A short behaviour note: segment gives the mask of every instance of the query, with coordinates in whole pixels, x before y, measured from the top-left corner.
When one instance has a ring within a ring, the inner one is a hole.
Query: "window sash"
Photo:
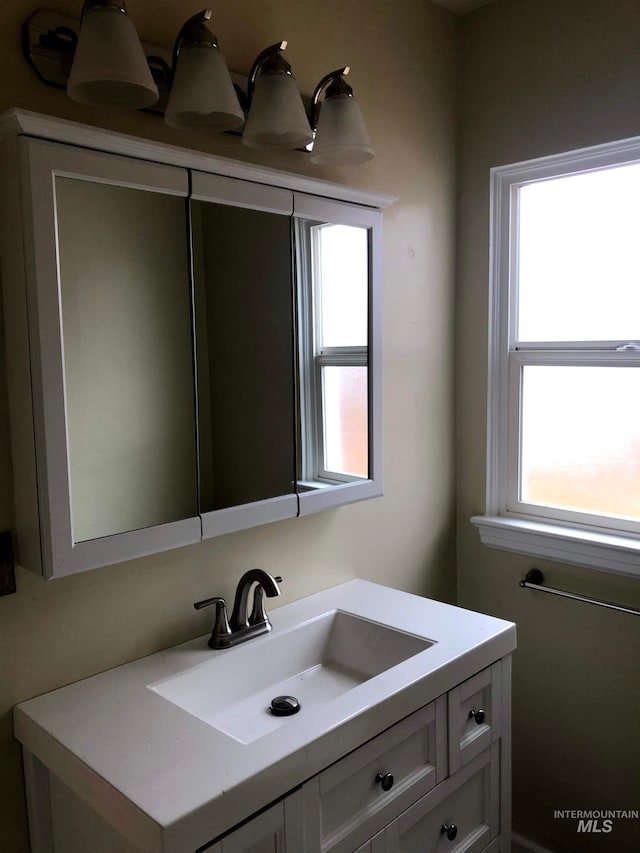
[[[363,481],[363,477],[330,470],[325,463],[324,408],[322,374],[322,368],[326,366],[370,366],[369,350],[371,341],[365,346],[323,347],[321,335],[321,297],[314,283],[319,280],[317,249],[318,229],[334,223],[295,219],[294,224],[296,245],[300,248],[297,273],[298,301],[302,308],[300,315],[307,318],[306,328],[298,328],[300,343],[299,393],[301,418],[300,431],[300,481],[312,483],[317,487],[322,484],[331,485]],[[367,437],[370,470],[371,466],[371,377],[367,383],[370,416]],[[371,272],[372,258],[371,245],[372,237],[371,228],[367,226],[369,254],[369,282],[367,299],[371,299]],[[369,339],[371,330],[367,321]]]
[[[519,350],[508,355],[508,401],[505,480],[503,485],[504,503],[504,515],[526,519],[553,520],[577,526],[583,525],[591,529],[597,528],[605,532],[620,531],[640,538],[640,522],[612,516],[532,503],[521,499],[521,469],[523,378],[525,366],[555,366],[559,367],[584,366],[624,369],[631,367],[640,368],[640,353],[632,351],[546,351],[534,350],[527,352]]]
[[[640,162],[640,137],[582,150],[492,169],[491,174],[490,218],[491,224],[487,457],[487,515],[514,518],[536,518],[550,523],[575,524],[597,529],[600,520],[604,522],[609,533],[624,529],[624,521],[614,528],[610,520],[591,515],[566,517],[563,511],[545,507],[533,507],[516,499],[519,444],[522,366],[527,364],[588,365],[638,365],[640,353],[640,341],[617,340],[583,341],[525,341],[517,339],[517,283],[519,256],[517,239],[519,232],[518,196],[520,188],[531,182],[552,179],[574,173]]]
[[[334,347],[325,349],[314,357],[314,407],[316,423],[316,434],[318,439],[313,446],[314,455],[313,468],[318,479],[332,483],[339,482],[344,483],[362,480],[362,476],[354,475],[332,470],[327,466],[325,456],[325,425],[324,394],[322,373],[323,367],[342,367],[359,366],[368,367],[368,347],[352,347],[338,348]]]

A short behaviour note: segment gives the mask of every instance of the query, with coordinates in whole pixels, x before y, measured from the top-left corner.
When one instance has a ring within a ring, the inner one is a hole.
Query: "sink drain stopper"
[[[276,716],[289,716],[297,713],[301,707],[297,698],[292,696],[285,695],[283,696],[278,696],[272,699],[269,709],[272,714]]]

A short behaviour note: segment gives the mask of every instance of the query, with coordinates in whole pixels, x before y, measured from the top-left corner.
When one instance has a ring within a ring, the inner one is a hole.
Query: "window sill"
[[[499,516],[485,515],[472,517],[471,522],[478,527],[482,543],[488,547],[626,575],[640,577],[640,539],[595,531],[533,521]]]

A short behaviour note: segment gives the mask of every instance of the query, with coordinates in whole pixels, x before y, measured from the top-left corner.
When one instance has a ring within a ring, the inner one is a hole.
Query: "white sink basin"
[[[250,743],[295,719],[301,719],[312,709],[324,704],[432,646],[433,642],[339,610],[332,610],[288,630],[253,639],[240,646],[213,654],[210,660],[172,677],[147,686],[156,693],[241,743]],[[300,704],[300,711],[293,717],[276,717],[268,710],[272,699],[282,695],[295,696]]]

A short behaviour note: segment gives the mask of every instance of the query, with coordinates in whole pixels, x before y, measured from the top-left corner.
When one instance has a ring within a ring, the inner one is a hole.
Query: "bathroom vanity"
[[[211,651],[206,636],[84,680],[15,707],[15,734],[23,747],[33,853],[194,853],[205,850],[215,853],[422,853],[429,851],[506,852],[510,850],[510,656],[516,645],[514,624],[360,580],[354,580],[271,611],[272,632],[230,649]],[[301,708],[295,715],[280,717],[268,712],[270,699],[282,694],[296,696]]]

